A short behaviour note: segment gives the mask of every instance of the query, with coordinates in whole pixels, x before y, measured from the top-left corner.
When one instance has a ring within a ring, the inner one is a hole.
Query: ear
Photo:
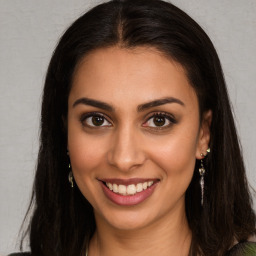
[[[197,159],[201,159],[205,157],[200,154],[202,154],[206,155],[207,154],[207,150],[209,147],[210,139],[211,133],[210,135],[210,130],[212,119],[212,112],[213,111],[209,110],[205,112],[204,112],[202,116],[202,120],[201,122],[198,140],[197,148],[196,153],[196,157]]]

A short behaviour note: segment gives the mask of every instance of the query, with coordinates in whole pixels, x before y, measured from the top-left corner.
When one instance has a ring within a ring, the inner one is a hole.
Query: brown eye
[[[154,125],[159,127],[160,126],[164,126],[166,122],[166,118],[161,116],[155,116],[153,119],[153,121]]]
[[[100,116],[93,116],[92,118],[91,116],[91,121],[94,126],[101,126],[104,122],[104,117]]]
[[[171,126],[173,125],[171,124],[176,124],[177,122],[174,118],[174,117],[169,114],[163,113],[154,113],[143,125],[143,127],[155,128],[155,129],[159,128],[160,129],[167,128]]]
[[[92,127],[108,127],[112,125],[104,116],[98,113],[90,113],[83,116],[82,115],[81,122],[84,126]]]

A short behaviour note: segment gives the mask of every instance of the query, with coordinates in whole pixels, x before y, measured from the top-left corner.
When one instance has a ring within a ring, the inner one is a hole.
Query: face
[[[114,228],[126,230],[142,228],[185,213],[185,193],[193,175],[196,158],[201,159],[200,154],[205,152],[208,146],[209,138],[209,118],[204,117],[200,124],[198,101],[195,91],[189,83],[182,67],[177,63],[166,58],[156,50],[147,48],[138,48],[130,50],[113,47],[94,51],[84,58],[78,67],[75,73],[68,103],[68,146],[73,174],[77,185],[82,193],[93,206],[97,223],[104,223]]]

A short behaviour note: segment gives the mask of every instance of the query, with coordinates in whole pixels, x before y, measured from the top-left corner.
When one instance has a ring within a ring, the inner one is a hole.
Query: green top
[[[241,242],[237,244],[230,249],[225,256],[256,256],[256,242],[251,242],[245,241],[247,242]],[[30,253],[13,253],[15,254],[11,254],[8,256],[30,256]]]
[[[256,256],[256,242],[240,242],[230,249],[226,256]]]

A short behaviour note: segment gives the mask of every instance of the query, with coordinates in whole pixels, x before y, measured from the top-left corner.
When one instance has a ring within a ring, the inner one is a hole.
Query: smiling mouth
[[[141,203],[151,196],[154,192],[157,186],[161,179],[145,179],[141,178],[123,179],[119,179],[115,178],[113,179],[99,179],[103,192],[107,198],[115,204],[122,206],[134,206]]]
[[[155,183],[156,183],[156,180],[150,180],[152,181],[147,181],[139,183],[131,184],[127,185],[121,184],[112,183],[108,182],[103,182],[106,187],[114,193],[120,195],[125,196],[129,196],[136,195],[136,194],[148,189],[149,188]]]

